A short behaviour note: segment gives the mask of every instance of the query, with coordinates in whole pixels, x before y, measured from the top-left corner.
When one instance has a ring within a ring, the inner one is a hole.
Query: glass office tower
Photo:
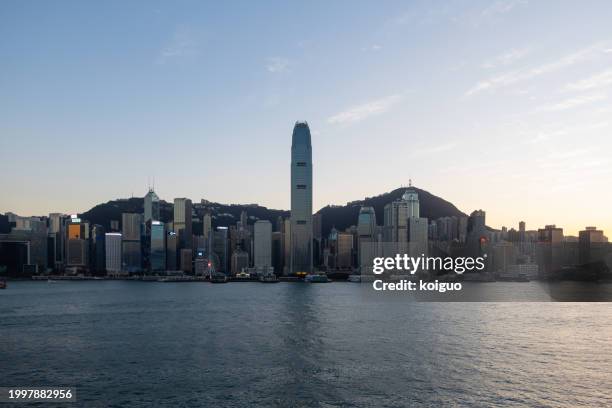
[[[165,225],[159,221],[152,221],[151,226],[151,233],[150,260],[151,270],[158,272],[166,270],[166,247],[165,240],[166,236],[165,229]]]
[[[311,135],[307,122],[296,122],[292,136],[291,159],[291,230],[290,274],[303,273],[311,273],[313,261],[312,246],[313,233],[312,216],[312,158]]]

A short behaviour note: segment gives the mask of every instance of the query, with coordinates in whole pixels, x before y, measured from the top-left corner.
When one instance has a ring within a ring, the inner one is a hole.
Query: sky
[[[144,195],[152,177],[159,197],[168,201],[179,196],[228,203],[255,203],[284,210],[290,207],[290,148],[292,127],[297,120],[307,120],[312,131],[314,209],[377,195],[412,183],[455,204],[461,211],[486,210],[488,225],[514,227],[523,219],[529,230],[555,223],[571,235],[591,224],[612,233],[612,3],[563,1],[310,1],[306,2],[130,1],[5,1],[0,2],[0,212],[34,215],[83,212],[102,201]]]

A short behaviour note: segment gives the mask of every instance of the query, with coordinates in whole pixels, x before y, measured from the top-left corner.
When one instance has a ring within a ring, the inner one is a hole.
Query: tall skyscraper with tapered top
[[[291,236],[290,242],[291,248],[289,274],[304,273],[311,273],[313,261],[312,246],[313,233],[312,216],[312,151],[310,131],[307,122],[296,122],[292,135],[291,158],[291,226],[290,230]]]
[[[151,187],[148,192],[144,198],[144,222],[151,221],[160,221],[160,205],[159,198]]]

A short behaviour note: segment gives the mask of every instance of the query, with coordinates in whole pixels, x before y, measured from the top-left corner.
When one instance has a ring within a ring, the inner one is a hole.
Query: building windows
[[[298,220],[297,223],[299,225],[305,225],[306,223],[306,221],[304,220]]]
[[[304,184],[299,184],[295,186],[297,187],[295,188],[300,189],[306,189],[307,186]]]
[[[306,162],[297,162],[297,167],[306,167],[307,163],[306,165]]]

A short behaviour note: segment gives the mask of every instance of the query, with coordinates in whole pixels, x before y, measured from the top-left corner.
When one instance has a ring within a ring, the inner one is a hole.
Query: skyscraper
[[[142,265],[141,231],[142,219],[142,214],[132,213],[122,213],[122,249],[123,267],[126,272],[140,272]]]
[[[122,269],[122,237],[121,233],[105,233],[105,264],[106,270],[109,275],[116,275],[121,273]]]
[[[141,214],[135,213],[122,213],[122,228],[123,240],[134,241],[140,241],[141,237],[141,225],[142,221]]]
[[[358,244],[357,248],[358,254],[358,261],[361,268],[362,272],[366,270],[366,268],[371,267],[375,253],[375,242],[378,240],[376,235],[377,229],[376,216],[374,208],[369,206],[365,206],[360,209],[357,226],[358,236]]]
[[[227,227],[219,226],[213,233],[213,244],[212,248],[217,257],[219,261],[218,265],[215,265],[217,272],[227,273],[229,265],[229,241],[228,243],[229,235],[229,231]]]
[[[283,225],[283,274],[290,274],[291,262],[291,222],[290,218],[284,220]]]
[[[238,248],[232,253],[231,260],[231,275],[235,275],[242,272],[248,268],[249,262],[249,256],[247,252],[242,250]]]
[[[182,248],[180,251],[180,268],[183,272],[190,273],[191,273],[193,269],[193,265],[192,261],[193,257],[193,253],[191,249],[187,248]]]
[[[352,234],[339,232],[337,235],[337,243],[336,264],[336,268],[339,269],[350,270],[352,266],[353,237]]]
[[[411,255],[417,257],[423,255],[427,255],[428,251],[428,219],[420,217],[410,217],[408,220],[408,238],[410,251]]]
[[[312,239],[313,235],[312,214],[312,158],[311,135],[307,122],[296,122],[292,135],[291,158],[291,229],[290,274],[312,272]]]
[[[254,225],[254,268],[268,268],[272,266],[272,224],[267,220],[257,220]]]
[[[151,228],[150,261],[151,271],[166,271],[166,239],[165,225],[159,221],[152,221]]]
[[[395,200],[384,207],[384,218],[385,240],[389,242],[397,243],[396,249],[398,253],[405,252],[409,253],[413,256],[419,256],[427,253],[428,237],[428,219],[420,217],[420,206],[417,190],[410,185],[399,200]],[[438,227],[438,235],[440,235],[440,228]],[[452,224],[450,218],[448,224]]]
[[[375,237],[377,223],[376,222],[376,215],[373,207],[369,206],[364,206],[360,208],[357,227],[360,239],[371,239]]]
[[[87,241],[89,237],[88,225],[86,222],[82,222],[81,219],[75,216],[71,216],[69,223],[67,225],[68,238],[66,242],[66,266],[75,272],[86,267],[88,263],[88,248]]]
[[[278,231],[272,232],[272,265],[274,268],[275,274],[278,275],[282,274],[283,268],[283,233]]]
[[[185,198],[174,198],[174,232],[178,235],[181,248],[191,248],[192,236],[192,200]]]
[[[418,195],[417,191],[412,187],[411,182],[409,187],[402,196],[402,200],[406,202],[408,210],[408,214],[407,214],[409,218],[420,218],[420,207]]]
[[[212,219],[211,215],[208,212],[204,214],[203,219],[203,235],[205,240],[209,240],[212,230]]]
[[[91,234],[90,251],[90,272],[97,274],[103,274],[105,271],[105,232],[104,228],[100,225],[93,225]]]
[[[64,218],[63,214],[57,213],[50,213],[49,216],[49,233],[60,233],[61,229],[62,218]]]
[[[144,198],[144,222],[151,221],[157,221],[160,219],[160,215],[159,198],[156,194],[153,189],[150,189]]]
[[[400,199],[402,200],[396,200],[385,205],[384,210],[384,222],[385,242],[403,243],[407,242],[407,235],[408,213],[409,209],[407,200]]]
[[[539,274],[545,278],[550,278],[554,274],[560,271],[563,265],[564,246],[563,245],[564,238],[563,229],[557,227],[554,225],[547,225],[542,229],[538,229],[538,240],[536,248],[536,257],[539,268]]]
[[[470,215],[468,221],[468,234],[481,234],[486,231],[486,213],[482,210],[474,210]]]
[[[599,261],[603,260],[610,252],[608,244],[608,240],[603,231],[591,226],[592,227],[587,227],[583,230],[579,232],[579,262],[582,264]]]
[[[428,243],[428,219],[426,218],[420,217],[420,207],[418,193],[412,186],[411,180],[409,186],[402,198],[407,203],[408,213],[408,222],[407,229],[409,246],[409,250],[412,256],[416,256],[427,255]],[[456,218],[451,218],[449,222],[453,237],[456,235],[457,227],[457,222]]]
[[[177,270],[178,248],[178,235],[173,231],[169,231],[166,237],[166,270],[173,271]]]
[[[64,262],[66,235],[65,230],[68,217],[59,213],[51,213],[49,216],[49,229],[48,231],[51,245],[54,252],[52,255],[53,262],[49,265],[56,269],[61,269],[62,263]]]
[[[322,255],[322,246],[323,242],[322,231],[323,217],[321,213],[313,214],[313,249],[313,259],[314,267],[318,267],[321,263]]]
[[[313,238],[320,241],[322,238],[322,228],[323,218],[321,213],[318,213],[313,215]]]
[[[244,209],[241,213],[240,218],[240,222],[239,229],[242,230],[247,228],[248,221],[247,218],[248,218],[247,213]]]

